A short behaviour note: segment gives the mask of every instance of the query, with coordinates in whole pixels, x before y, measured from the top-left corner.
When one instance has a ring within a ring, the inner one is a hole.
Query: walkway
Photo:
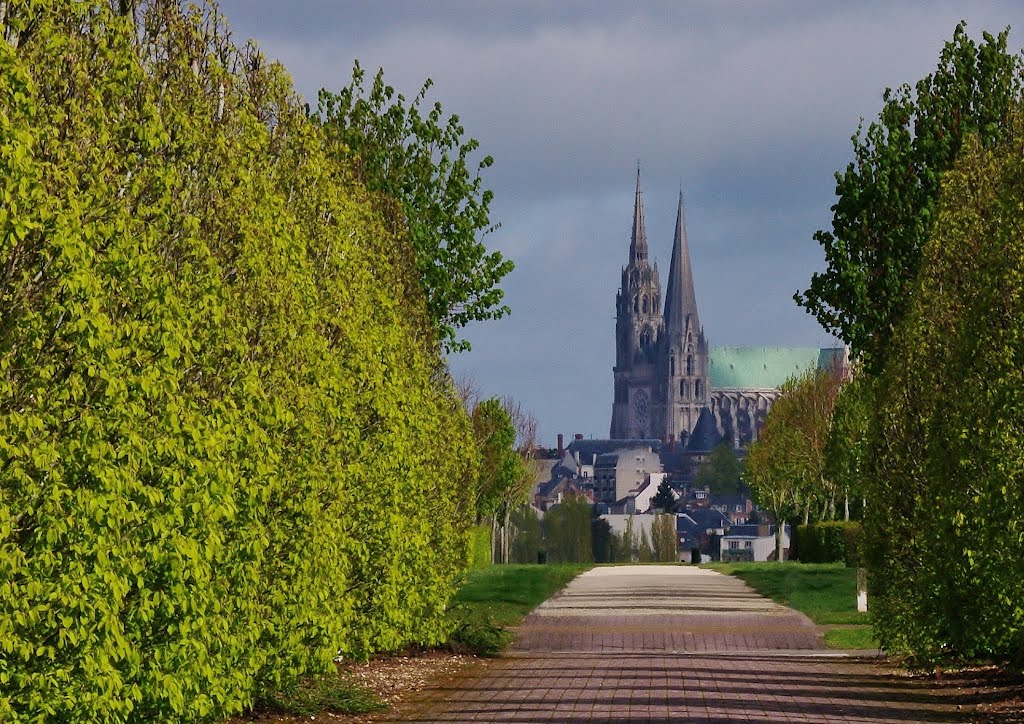
[[[541,606],[525,620],[509,656],[469,669],[425,692],[407,711],[406,721],[429,722],[702,722],[954,722],[963,720],[948,695],[930,691],[922,682],[885,673],[873,660],[824,649],[809,618],[759,596],[737,579],[703,569],[680,566],[629,566],[594,569],[577,578],[560,594]]]

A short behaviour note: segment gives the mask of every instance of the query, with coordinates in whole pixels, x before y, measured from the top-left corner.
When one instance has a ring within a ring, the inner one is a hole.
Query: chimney
[[[579,433],[574,434],[574,439],[577,441],[581,441],[584,439],[584,435]]]
[[[558,433],[557,438],[557,453],[559,459],[563,458],[565,453],[564,448],[564,438],[562,433]]]

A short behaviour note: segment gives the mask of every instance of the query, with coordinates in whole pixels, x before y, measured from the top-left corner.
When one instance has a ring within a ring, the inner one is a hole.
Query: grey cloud
[[[545,438],[559,431],[607,435],[613,353],[613,307],[620,266],[626,261],[635,163],[642,161],[649,235],[654,253],[666,268],[678,189],[683,185],[701,316],[712,344],[830,344],[830,340],[790,298],[824,262],[811,234],[829,223],[834,186],[832,173],[846,164],[858,119],[876,116],[884,87],[917,80],[935,66],[939,50],[964,12],[961,3],[887,2],[621,2],[511,3],[379,1],[371,2],[229,0],[221,5],[239,36],[253,36],[270,56],[281,58],[308,99],[322,86],[335,89],[347,83],[354,57],[371,71],[383,65],[387,81],[410,97],[428,76],[435,80],[432,97],[460,116],[467,130],[496,161],[484,179],[496,194],[493,217],[504,225],[485,242],[516,260],[518,267],[505,285],[513,316],[467,330],[475,351],[451,359],[454,372],[475,375],[486,394],[512,394],[538,415]],[[1024,9],[1014,2],[972,2],[968,31],[1024,25]],[[1013,48],[1022,45],[1019,31],[1010,38]]]

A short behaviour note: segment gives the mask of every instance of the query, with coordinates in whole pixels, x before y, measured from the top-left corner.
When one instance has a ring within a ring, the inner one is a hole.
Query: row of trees
[[[942,51],[937,70],[914,85],[887,92],[880,118],[854,137],[854,162],[838,176],[832,228],[815,236],[825,249],[827,267],[796,300],[850,346],[860,365],[851,382],[840,389],[815,374],[794,382],[772,409],[760,444],[752,449],[746,463],[752,485],[766,501],[779,488],[778,514],[813,511],[812,497],[826,516],[835,498],[865,498],[866,544],[875,628],[885,648],[912,654],[925,663],[949,656],[1022,661],[1024,650],[1019,634],[1024,625],[1024,399],[1021,373],[1024,354],[1024,163],[1021,158],[1022,56],[1007,52],[1008,30],[973,41],[961,23]],[[817,401],[832,404],[831,414],[817,415]],[[811,422],[827,434],[811,434]]]
[[[440,346],[460,346],[453,331],[467,320],[502,314],[496,282],[509,266],[477,243],[491,196],[466,169],[474,143],[463,143],[457,119],[400,105],[381,108],[379,82],[362,104],[359,81],[311,115],[281,67],[268,63],[254,46],[236,47],[216,9],[187,7],[177,1],[47,0],[0,4],[0,521],[0,720],[213,721],[241,712],[258,695],[331,667],[335,658],[445,641],[451,624],[444,612],[466,566],[466,530],[491,493],[475,488],[480,467],[472,420],[448,377]]]
[[[593,515],[591,504],[585,498],[571,498],[551,508],[541,520],[530,506],[520,506],[512,516],[510,531],[512,542],[512,555],[509,562],[528,563],[544,560],[553,563],[576,562],[677,562],[675,516],[665,514],[655,516],[650,527],[650,535],[631,515],[622,533],[613,532],[607,521]]]

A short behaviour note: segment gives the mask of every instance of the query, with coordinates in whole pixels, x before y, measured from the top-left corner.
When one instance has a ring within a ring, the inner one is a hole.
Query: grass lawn
[[[746,563],[708,564],[709,568],[738,577],[759,593],[805,614],[818,625],[845,624],[825,631],[825,644],[831,648],[842,649],[873,649],[878,647],[870,625],[868,614],[856,611],[856,569],[840,564],[809,564],[794,562],[770,563]]]
[[[846,626],[834,628],[826,631],[824,637],[826,646],[833,649],[855,650],[878,649],[879,644],[870,625],[860,625],[858,626]]]
[[[454,605],[476,616],[487,616],[498,626],[517,626],[527,614],[578,575],[593,566],[580,564],[518,565],[510,564],[492,566],[470,572],[465,582],[454,598]]]
[[[708,564],[710,568],[740,578],[759,593],[805,614],[817,624],[869,624],[868,614],[856,611],[856,569],[846,567],[842,564],[809,564],[793,562],[773,563],[756,563]]]

